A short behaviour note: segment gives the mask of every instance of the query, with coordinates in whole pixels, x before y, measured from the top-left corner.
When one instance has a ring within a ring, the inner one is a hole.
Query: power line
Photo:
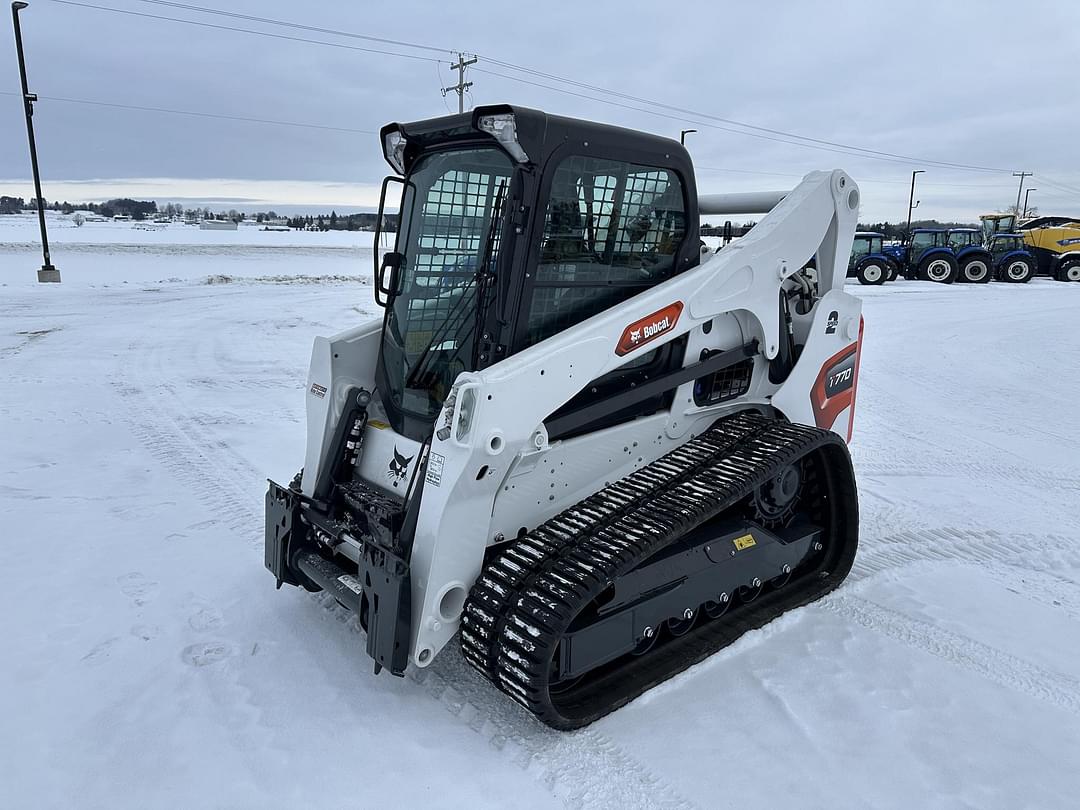
[[[194,26],[218,30],[242,33],[288,41],[319,45],[353,51],[372,53],[428,62],[438,62],[436,58],[384,50],[280,34],[244,28],[197,21],[104,6],[72,0],[50,0],[63,5],[86,8],[138,17],[179,23]]]
[[[42,100],[136,111],[153,112],[251,123],[368,135],[377,134],[377,131],[354,128],[213,113],[201,111],[137,105],[86,99],[52,96],[38,96]],[[699,165],[695,165],[696,170],[702,172],[718,172],[801,179],[804,174],[774,172]],[[1011,186],[987,184],[937,183],[922,183],[929,187],[996,189],[1010,188]],[[859,184],[876,184],[907,185],[906,181],[880,179],[861,179]],[[1040,174],[1038,179],[1071,195],[1080,193],[1054,183]],[[0,90],[0,95],[21,96],[20,92]]]
[[[801,179],[806,175],[804,174],[785,173],[707,166],[695,164],[695,171],[702,172],[722,172]],[[985,183],[977,184],[953,183],[925,183],[920,183],[920,187],[965,188],[972,188],[988,190],[1011,189],[1011,185],[989,184]],[[909,181],[903,180],[871,179],[858,179],[859,185],[872,184],[882,184],[907,186]]]
[[[221,114],[208,112],[126,104],[93,100],[39,95],[39,99],[59,102],[130,110],[162,113],[263,124],[359,134],[378,134],[373,130],[368,130],[334,126]],[[9,91],[0,91],[1,95],[21,96],[21,93]]]
[[[650,106],[731,125],[743,129],[731,129],[698,121],[691,122],[730,132],[792,145],[850,155],[910,164],[922,164],[945,168],[1008,174],[1007,169],[920,158],[810,137],[721,117],[619,92],[485,56],[485,60],[512,70]],[[63,4],[217,29],[327,46],[429,61],[438,61],[431,58],[397,52],[366,48],[229,26],[220,25],[108,7],[74,0],[51,0]],[[138,0],[150,4],[259,22],[266,24],[345,37],[367,39],[407,47],[442,52],[446,49],[398,40],[392,40],[329,28],[323,28],[270,18],[259,17],[165,0]],[[637,111],[657,115],[651,111],[614,102],[609,99],[591,97],[561,88],[529,81],[519,77],[473,68],[506,79]]]
[[[314,26],[269,18],[255,16],[206,7],[164,0],[135,0],[146,4],[177,8],[185,10],[266,24],[274,25],[374,42],[441,53],[453,53],[454,49],[437,47],[404,41]]]
[[[686,122],[713,129],[768,141],[849,156],[907,165],[914,162],[905,158],[895,158],[837,148],[811,143],[799,143],[777,137],[736,129],[707,121],[690,118],[682,118]],[[592,101],[606,104],[670,120],[670,114],[651,110],[637,106],[561,88],[512,76],[487,69],[473,67],[474,72],[496,76],[521,83],[570,95]],[[997,170],[987,169],[985,171],[997,172]]]
[[[703,112],[675,106],[649,99],[627,94],[506,62],[479,54],[486,62],[554,81],[664,109],[674,112],[706,118],[726,124],[770,134],[835,148],[856,151],[911,163],[930,164],[946,168],[1002,173],[1008,173],[1009,169],[973,165],[927,159],[870,149],[849,144],[820,139],[725,118]],[[493,74],[512,80],[521,81],[514,77],[503,74]],[[566,92],[556,88],[547,88],[560,92]]]
[[[1074,195],[1080,195],[1080,188],[1070,186],[1070,185],[1049,179],[1046,175],[1038,174],[1036,177],[1039,182],[1047,184],[1061,191],[1064,191]]]
[[[592,85],[520,65],[484,56],[485,61],[513,70],[570,85],[685,114],[708,118],[723,123],[761,132],[833,147],[847,149],[910,162],[924,163],[968,170],[1006,172],[1010,170],[917,158],[819,139],[690,110]],[[314,27],[288,21],[256,17],[215,9],[164,0],[137,0],[148,4],[172,7],[235,18],[258,21],[264,23],[341,36],[365,39],[435,51],[448,50],[401,41],[388,40],[336,29]],[[518,80],[503,74],[495,74],[511,80]],[[552,87],[557,92],[566,92]],[[464,79],[459,77],[459,85]]]

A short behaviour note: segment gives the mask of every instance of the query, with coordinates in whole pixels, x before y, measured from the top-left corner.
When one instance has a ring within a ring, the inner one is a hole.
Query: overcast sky
[[[426,45],[441,51],[406,48],[228,18],[135,0],[84,0],[95,5],[338,43],[343,49],[116,13],[48,0],[33,0],[22,15],[31,89],[42,97],[34,115],[46,198],[86,201],[124,195],[170,200],[192,199],[261,205],[370,206],[385,171],[375,130],[388,121],[432,117],[457,108],[454,96],[442,97],[439,87],[453,83],[449,50],[479,53],[468,104],[509,102],[679,137],[680,128],[698,128],[688,139],[702,192],[787,188],[812,169],[842,167],[852,174],[863,188],[862,221],[901,220],[906,214],[910,172],[920,167],[917,216],[967,220],[1016,202],[1016,170],[1034,171],[1032,200],[1044,213],[1080,211],[1080,162],[1075,61],[1080,27],[1080,2],[718,2],[364,2],[245,0],[185,0],[189,4]],[[633,110],[481,72],[514,73],[489,61],[499,60],[652,101],[771,129],[916,158],[916,163],[879,160],[754,137],[712,118],[676,113],[522,73],[521,79],[652,111]],[[0,41],[0,193],[33,197],[11,35]],[[306,128],[91,106],[43,97],[87,100],[311,124],[373,133]],[[935,166],[932,161],[991,167],[1001,172],[971,171]],[[409,54],[410,59],[356,50],[357,46]]]

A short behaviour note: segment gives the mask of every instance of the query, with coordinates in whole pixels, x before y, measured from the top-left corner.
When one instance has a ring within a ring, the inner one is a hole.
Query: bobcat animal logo
[[[405,457],[399,452],[395,445],[393,453],[393,457],[389,463],[387,477],[391,479],[394,487],[396,487],[399,481],[403,481],[407,478],[408,470],[408,466],[414,457]]]
[[[640,341],[641,337],[641,330],[636,328],[635,330],[631,330],[630,337],[631,342],[636,343]]]

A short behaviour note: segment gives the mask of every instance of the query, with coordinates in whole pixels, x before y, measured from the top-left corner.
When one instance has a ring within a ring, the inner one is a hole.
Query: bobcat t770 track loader
[[[308,441],[304,469],[288,487],[271,483],[266,502],[266,564],[279,582],[327,592],[358,615],[376,671],[428,666],[456,634],[465,659],[496,687],[553,728],[584,726],[782,613],[837,588],[852,566],[858,535],[857,493],[847,446],[853,421],[862,327],[860,300],[842,291],[859,208],[858,186],[842,171],[811,173],[790,193],[698,197],[690,157],[678,141],[500,104],[468,113],[382,128],[384,156],[396,173],[384,179],[379,219],[390,191],[400,211],[392,250],[375,249],[375,296],[383,316],[331,338],[316,338],[306,390]],[[714,253],[699,241],[699,214],[769,212],[745,237]]]

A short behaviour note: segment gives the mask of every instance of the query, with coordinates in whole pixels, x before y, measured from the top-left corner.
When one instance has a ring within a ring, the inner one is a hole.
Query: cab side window
[[[555,170],[549,197],[524,345],[536,343],[614,305],[671,276],[675,270],[675,258],[687,231],[683,185],[672,170],[583,156],[569,156]]]

